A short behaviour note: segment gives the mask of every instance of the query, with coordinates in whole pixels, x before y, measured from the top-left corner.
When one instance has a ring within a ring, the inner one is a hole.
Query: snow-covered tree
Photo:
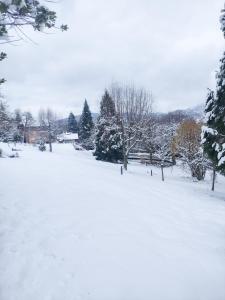
[[[202,129],[202,141],[205,151],[208,155],[212,162],[215,170],[219,171],[225,175],[225,51],[221,60],[220,70],[217,74],[217,88],[215,92],[209,91],[207,98],[205,109],[205,125]],[[220,20],[221,22],[221,28],[225,38],[225,9],[224,9]]]
[[[3,43],[14,42],[19,40],[28,39],[27,35],[23,32],[23,27],[28,26],[32,27],[35,31],[41,31],[45,28],[58,28],[63,31],[67,30],[67,25],[56,26],[56,13],[44,5],[49,1],[27,0],[0,0],[0,40],[3,40]],[[6,58],[6,53],[2,52],[0,54],[0,61]],[[5,82],[5,78],[0,78],[0,84]]]
[[[93,141],[92,141],[94,125],[91,112],[88,105],[87,100],[85,100],[83,109],[82,114],[80,118],[79,125],[79,138],[81,142],[81,143],[84,147],[90,149],[92,146],[93,148]]]
[[[57,129],[56,122],[56,114],[49,108],[46,110],[40,109],[38,116],[40,125],[48,130],[48,137],[49,151],[52,152],[52,143],[55,137],[55,133]]]
[[[115,116],[116,114],[115,102],[114,102],[107,89],[106,89],[104,94],[100,103],[100,116],[106,118],[110,118]]]
[[[106,90],[102,98],[100,105],[100,115],[97,122],[96,126],[95,143],[95,150],[94,154],[97,160],[109,161],[110,162],[117,162],[118,160],[122,160],[123,156],[123,152],[121,134],[121,129],[118,123],[118,119],[116,115],[115,104],[113,100],[109,94],[107,90]]]
[[[10,115],[8,111],[8,108],[6,103],[2,101],[0,101],[0,139],[3,140],[7,140],[9,136],[9,131],[11,127],[11,120]]]
[[[20,109],[15,109],[14,114],[14,119],[16,123],[18,126],[22,124],[22,114]]]
[[[204,155],[202,146],[201,145],[201,124],[197,123],[192,120],[188,121],[185,121],[178,127],[175,140],[176,144],[176,151],[185,166],[188,166],[191,172],[192,177],[200,180],[204,180],[205,174],[207,168],[208,162]]]
[[[31,113],[32,112],[26,111],[28,112],[24,112],[22,115],[23,132],[23,142],[26,143],[28,142],[27,139],[29,127],[34,124],[34,119]]]
[[[119,120],[119,124],[122,132],[123,156],[124,161],[123,162],[125,170],[127,171],[128,157],[132,149],[139,143],[143,141],[145,132],[152,112],[152,96],[149,92],[142,88],[137,88],[131,85],[123,86],[117,84],[113,84],[110,90],[110,94],[115,103],[116,107],[116,112],[118,116]]]
[[[173,146],[174,138],[177,126],[177,125],[173,123],[171,124],[156,124],[156,128],[154,141],[155,149],[155,155],[161,162],[161,164],[164,164],[165,160],[173,161],[174,152],[173,150]]]
[[[155,121],[154,119],[150,118],[150,119],[146,127],[146,129],[143,136],[143,141],[142,146],[143,144],[143,149],[149,153],[149,158],[151,165],[153,162],[153,156],[156,152],[157,148],[156,137],[157,139],[157,131],[158,125]]]
[[[17,129],[15,129],[13,133],[13,142],[15,143],[19,143],[23,142],[23,136],[21,131]]]
[[[24,131],[22,119],[22,114],[20,110],[21,109],[15,109],[12,120],[12,134],[14,143],[23,142],[24,136]]]
[[[44,141],[40,141],[39,146],[38,147],[41,152],[47,151],[46,150],[46,146]]]
[[[47,1],[29,0],[0,0],[0,35],[1,39],[5,39],[7,41],[11,41],[16,39],[11,35],[9,35],[9,31],[14,28],[17,28],[19,33],[24,26],[31,26],[35,30],[40,31],[45,28],[49,29],[50,28],[57,28],[56,23],[56,19],[57,17],[55,12],[51,10],[43,4],[48,2]],[[62,24],[59,28],[62,30],[67,30],[67,26]],[[17,39],[22,39],[22,33],[21,36],[18,36]]]
[[[78,125],[74,114],[71,112],[69,115],[68,119],[67,130],[68,132],[73,133],[77,133],[78,131]]]

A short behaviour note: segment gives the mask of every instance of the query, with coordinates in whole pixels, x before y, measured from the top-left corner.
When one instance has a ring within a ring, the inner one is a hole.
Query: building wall
[[[48,133],[47,131],[33,130],[29,130],[29,128],[26,134],[26,139],[27,143],[37,143],[41,140],[48,141]]]

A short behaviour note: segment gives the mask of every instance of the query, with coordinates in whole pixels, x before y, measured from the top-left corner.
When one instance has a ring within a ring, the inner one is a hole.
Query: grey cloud
[[[214,84],[212,75],[216,69],[224,47],[223,36],[219,29],[219,13],[224,4],[224,0],[169,0],[116,0],[112,1],[94,0],[65,0],[53,5],[59,11],[59,19],[68,24],[70,29],[65,33],[57,32],[48,35],[30,30],[26,32],[38,45],[27,42],[21,43],[17,46],[8,45],[4,48],[8,54],[8,59],[1,63],[1,71],[8,81],[3,90],[12,108],[17,107],[28,108],[35,111],[41,106],[51,106],[64,115],[72,110],[76,113],[80,113],[84,99],[87,98],[93,111],[97,111],[100,98],[104,89],[113,80],[133,82],[150,89],[155,97],[156,108],[163,111],[195,105],[204,101],[206,89]]]

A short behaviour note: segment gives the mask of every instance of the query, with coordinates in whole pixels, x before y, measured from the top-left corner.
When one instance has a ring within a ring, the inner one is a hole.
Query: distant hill
[[[60,119],[56,121],[57,125],[64,131],[66,131],[67,127],[68,118],[62,118],[64,119]],[[96,122],[98,115],[97,113],[92,113],[92,117],[94,122]],[[81,115],[76,115],[75,117],[77,121],[78,122],[79,122]]]
[[[154,114],[157,121],[164,123],[169,123],[173,122],[178,123],[188,119],[201,120],[203,119],[204,115],[204,104],[196,106],[195,107],[181,110],[177,110],[171,111],[167,113],[156,113]]]
[[[171,111],[167,113],[162,113],[158,112],[154,113],[154,116],[157,121],[163,123],[169,123],[173,122],[175,123],[179,123],[185,120],[190,119],[198,120],[202,120],[204,116],[204,105],[202,104],[194,107],[181,110],[177,110]],[[63,118],[65,119],[61,119],[57,120],[57,124],[61,129],[62,131],[66,131],[68,118]],[[97,119],[99,114],[97,113],[92,113],[93,120],[95,123]],[[79,122],[81,115],[75,115],[77,122]]]

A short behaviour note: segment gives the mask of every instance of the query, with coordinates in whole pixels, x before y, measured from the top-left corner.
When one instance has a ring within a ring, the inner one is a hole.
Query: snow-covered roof
[[[56,137],[60,140],[78,140],[78,133],[69,133],[65,132],[67,133],[63,133],[57,136],[59,137]]]

